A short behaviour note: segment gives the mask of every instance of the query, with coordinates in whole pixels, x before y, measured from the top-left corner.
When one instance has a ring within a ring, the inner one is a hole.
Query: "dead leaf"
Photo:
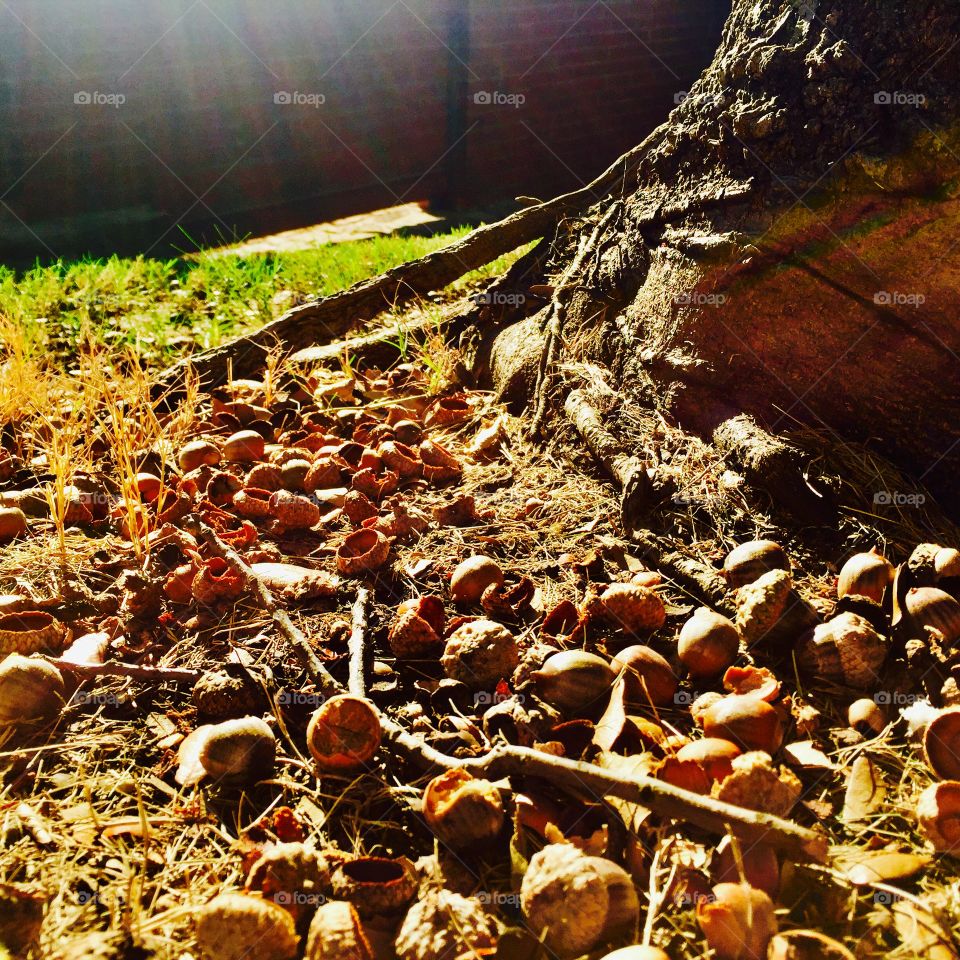
[[[625,700],[626,683],[621,675],[613,684],[608,705],[596,726],[593,741],[602,751],[611,751],[615,742],[622,736],[627,719]]]
[[[186,737],[180,745],[178,756],[179,766],[175,775],[176,781],[184,786],[192,786],[200,782],[207,773],[200,760],[200,754],[207,735],[212,726],[208,724],[199,727]]]
[[[784,747],[784,752],[790,762],[794,765],[817,769],[832,770],[836,769],[836,764],[825,754],[815,746],[811,740],[794,742]]]
[[[904,946],[913,952],[915,956],[922,957],[926,960],[957,960],[958,954],[951,944],[947,935],[931,912],[922,909],[912,901],[904,899],[893,902],[892,909],[896,928]]]
[[[97,632],[83,635],[75,640],[61,655],[60,659],[72,663],[82,665],[102,665],[105,661],[105,657],[111,638],[108,632]]]
[[[845,873],[850,882],[858,886],[865,886],[881,881],[890,881],[908,878],[920,871],[932,861],[930,856],[896,852],[887,852],[868,856],[847,866]]]
[[[846,822],[850,822],[865,819],[878,810],[884,799],[886,791],[881,781],[879,772],[871,760],[866,756],[859,756],[854,763],[849,774],[841,818]]]

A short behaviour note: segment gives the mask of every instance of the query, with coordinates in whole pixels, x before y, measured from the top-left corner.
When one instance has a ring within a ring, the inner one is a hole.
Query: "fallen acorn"
[[[625,694],[627,702],[641,706],[663,706],[672,703],[677,689],[677,679],[668,661],[653,649],[643,645],[634,645],[622,649],[612,660],[611,665],[614,670],[623,674],[625,685]]]
[[[271,463],[257,463],[247,474],[244,487],[265,490],[272,493],[279,489],[283,486],[282,473],[278,467]]]
[[[753,540],[737,546],[726,556],[723,567],[723,574],[730,588],[738,588],[754,582],[762,575],[773,570],[790,571],[790,563],[783,548],[777,543],[767,540]]]
[[[303,960],[374,960],[374,952],[354,905],[345,901],[325,901],[317,909],[310,923]]]
[[[268,777],[274,766],[276,750],[276,738],[269,726],[260,718],[247,716],[200,728],[203,732],[199,740],[198,759],[206,774],[216,781],[228,784],[253,782]]]
[[[337,566],[341,573],[350,576],[357,576],[380,568],[386,563],[390,550],[390,542],[381,532],[370,528],[361,528],[348,535],[337,550],[336,555]]]
[[[320,509],[316,502],[308,497],[293,493],[287,490],[280,490],[275,492],[270,496],[269,503],[270,513],[275,519],[279,528],[285,531],[300,530],[306,530],[314,527],[320,522]]]
[[[424,817],[430,829],[441,842],[454,849],[461,850],[494,840],[500,833],[504,823],[504,811],[499,791],[488,781],[474,777],[463,768],[443,772],[428,783],[424,792],[422,808]]]
[[[639,901],[631,878],[622,868],[604,858],[587,856],[570,843],[554,843],[546,846],[531,858],[521,884],[521,906],[529,928],[541,937],[547,949],[562,958],[573,958],[607,945],[615,945],[635,935],[639,912]]]
[[[742,754],[740,748],[731,741],[714,737],[704,737],[681,746],[675,756],[678,761],[688,763],[692,762],[702,768],[711,784],[723,780],[733,772],[733,760]]]
[[[623,666],[612,665],[600,656],[581,650],[568,650],[553,654],[547,658],[540,669],[530,674],[538,696],[552,706],[566,714],[575,715],[590,711],[597,711],[604,706],[618,672]]]
[[[943,780],[960,780],[960,708],[945,709],[932,719],[924,731],[923,746],[926,761],[935,774]]]
[[[800,669],[820,679],[842,682],[857,689],[865,689],[877,684],[879,674],[887,655],[887,643],[865,619],[854,613],[841,613],[825,623],[817,626],[799,638],[796,649],[796,660]]]
[[[374,918],[404,910],[413,898],[417,890],[417,879],[412,863],[405,859],[391,859],[379,857],[362,857],[342,863],[332,874],[330,881],[332,892],[337,899],[351,902],[361,918]]]
[[[323,898],[323,891],[329,891],[331,864],[324,855],[301,842],[280,842],[265,847],[250,868],[244,885],[246,891],[253,891],[287,909],[296,920],[314,904]]]
[[[926,627],[932,627],[940,633],[948,645],[954,645],[960,638],[960,603],[949,594],[935,587],[914,587],[908,591],[905,600],[906,611],[912,622],[921,630]]]
[[[768,639],[770,634],[778,625],[786,610],[791,595],[792,585],[790,574],[783,569],[774,569],[759,575],[754,581],[737,588],[733,599],[737,610],[735,623],[749,647]]]
[[[5,725],[32,721],[58,713],[64,707],[65,684],[60,671],[47,660],[37,657],[27,657],[11,652],[0,664],[0,724]]]
[[[885,728],[887,724],[887,718],[885,713],[875,700],[867,698],[862,698],[855,701],[849,706],[847,715],[849,726],[863,735],[869,737],[879,735]]]
[[[641,584],[629,583],[614,583],[605,588],[599,597],[588,602],[586,611],[590,616],[594,616],[632,636],[642,634],[650,633],[662,627],[666,618],[666,612],[662,601],[655,591]]]
[[[10,653],[30,654],[44,650],[49,650],[59,653],[62,649],[68,632],[66,627],[47,612],[27,610],[0,616],[0,655]]]
[[[696,910],[697,920],[710,948],[718,960],[765,960],[768,943],[778,928],[773,903],[767,894],[742,883],[720,883],[713,888],[713,898],[698,901]]]
[[[604,955],[600,960],[670,960],[669,955],[659,948],[651,946],[635,945],[623,947]]]
[[[953,780],[945,780],[928,786],[921,794],[918,800],[916,810],[918,822],[927,839],[938,852],[955,853],[960,852],[960,782]]]
[[[231,462],[250,462],[264,460],[265,442],[263,437],[254,430],[241,430],[231,435],[224,443],[222,452],[225,459]]]
[[[318,490],[340,487],[343,479],[343,473],[340,462],[331,457],[322,457],[314,461],[304,477],[303,484],[303,489],[308,492],[314,492]]]
[[[682,627],[677,640],[677,656],[692,678],[709,677],[721,673],[734,663],[738,655],[741,638],[739,631],[733,622],[726,617],[706,607],[700,607]]]
[[[0,507],[0,542],[6,542],[24,535],[27,531],[27,521],[25,513],[19,507]]]
[[[267,520],[272,517],[271,500],[272,492],[266,489],[247,486],[235,493],[232,499],[233,507],[240,516],[255,521]]]
[[[307,746],[319,770],[325,773],[350,773],[363,768],[373,757],[379,748],[382,735],[382,730],[379,713],[369,700],[347,694],[332,697],[324,702],[312,715],[307,730]]]
[[[215,466],[221,462],[221,452],[212,442],[201,440],[196,440],[188,443],[178,452],[178,463],[183,473],[190,473],[204,465]]]
[[[753,888],[761,890],[774,900],[779,892],[780,882],[780,866],[776,851],[772,846],[763,843],[739,844],[732,836],[728,835],[722,838],[713,855],[711,867],[711,873],[716,883],[737,883],[746,882]]]
[[[430,890],[413,904],[402,922],[395,941],[396,960],[450,960],[454,958],[476,958],[493,956],[498,940],[498,928],[495,919],[487,914],[479,900],[465,897],[445,888]]]
[[[227,892],[216,897],[198,910],[196,916],[196,938],[201,951],[210,960],[248,960],[255,944],[257,960],[291,960],[297,953],[299,938],[296,934],[293,920],[289,913],[276,904],[248,894]]]
[[[285,461],[280,470],[282,487],[293,492],[304,490],[306,477],[312,465],[310,460],[296,458]]]
[[[222,602],[232,602],[243,594],[245,587],[243,578],[222,558],[214,557],[204,562],[196,572],[191,587],[192,593],[198,603],[210,605]]]
[[[847,561],[841,569],[837,584],[837,596],[858,595],[867,597],[878,603],[882,603],[885,590],[892,584],[895,572],[893,565],[875,548],[868,552],[856,554]]]
[[[941,547],[936,553],[934,557],[934,569],[938,580],[946,578],[955,578],[960,577],[960,550],[948,547]]]
[[[779,715],[770,704],[756,696],[749,695],[728,695],[715,702],[704,711],[702,719],[704,736],[728,740],[747,750],[761,750],[773,755],[782,743],[783,732]]]
[[[397,421],[393,426],[394,435],[398,443],[409,445],[418,444],[422,438],[422,429],[420,425],[414,421],[407,419]]]
[[[842,944],[822,933],[812,930],[792,930],[777,934],[771,940],[768,947],[767,960],[856,960],[855,955]]]
[[[135,487],[141,499],[146,502],[151,503],[157,500],[163,488],[163,482],[159,477],[152,473],[148,472],[137,472],[135,479]]]
[[[445,616],[442,601],[435,596],[424,596],[412,601],[405,601],[400,607],[389,631],[388,642],[392,653],[399,658],[417,658],[425,655],[442,644]]]
[[[343,497],[342,511],[353,526],[360,527],[368,520],[378,517],[379,509],[365,494],[355,490],[351,490]]]
[[[501,679],[509,678],[518,665],[519,657],[515,636],[503,626],[490,620],[478,619],[459,626],[447,639],[441,661],[446,676],[464,683],[472,690],[493,689]]]
[[[479,603],[485,591],[492,585],[501,586],[504,582],[504,574],[498,563],[492,558],[482,555],[475,555],[461,562],[455,569],[451,577],[450,595],[454,603],[465,606],[471,606]]]

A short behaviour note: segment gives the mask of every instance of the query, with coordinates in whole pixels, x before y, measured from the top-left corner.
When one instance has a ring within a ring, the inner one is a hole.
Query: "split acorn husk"
[[[945,780],[928,786],[921,794],[918,800],[916,810],[919,825],[927,839],[938,852],[956,853],[960,852],[960,781],[952,780]]]
[[[382,736],[382,730],[379,712],[369,700],[348,694],[343,694],[329,698],[313,713],[307,729],[307,745],[320,772],[347,774],[360,770],[368,764],[379,748]]]
[[[422,808],[425,820],[433,833],[441,842],[454,849],[461,850],[492,841],[501,833],[505,817],[500,791],[489,781],[472,776],[467,770],[460,768],[443,772],[429,782],[424,792]]]

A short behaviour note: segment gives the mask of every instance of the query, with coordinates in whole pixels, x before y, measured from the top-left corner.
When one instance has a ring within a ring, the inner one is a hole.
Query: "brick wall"
[[[429,199],[446,205],[475,206],[524,194],[547,196],[590,179],[666,117],[677,91],[688,88],[715,48],[730,0],[149,0],[8,0],[0,9],[0,257],[8,261],[132,249],[163,253],[190,246],[180,227],[196,238],[280,229],[409,200]],[[282,92],[301,95],[298,102],[276,103]]]

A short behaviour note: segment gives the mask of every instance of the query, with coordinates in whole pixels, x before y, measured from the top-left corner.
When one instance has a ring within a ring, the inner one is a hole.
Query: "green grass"
[[[235,335],[259,327],[306,297],[327,295],[448,244],[470,232],[466,227],[430,237],[393,235],[299,251],[247,256],[200,254],[188,259],[161,260],[117,257],[56,263],[19,273],[0,266],[0,363],[14,350],[47,363],[69,366],[80,348],[88,346],[117,357],[135,356],[144,367],[161,366],[188,353],[215,346]],[[458,285],[500,273],[512,258],[507,257],[467,276]]]

